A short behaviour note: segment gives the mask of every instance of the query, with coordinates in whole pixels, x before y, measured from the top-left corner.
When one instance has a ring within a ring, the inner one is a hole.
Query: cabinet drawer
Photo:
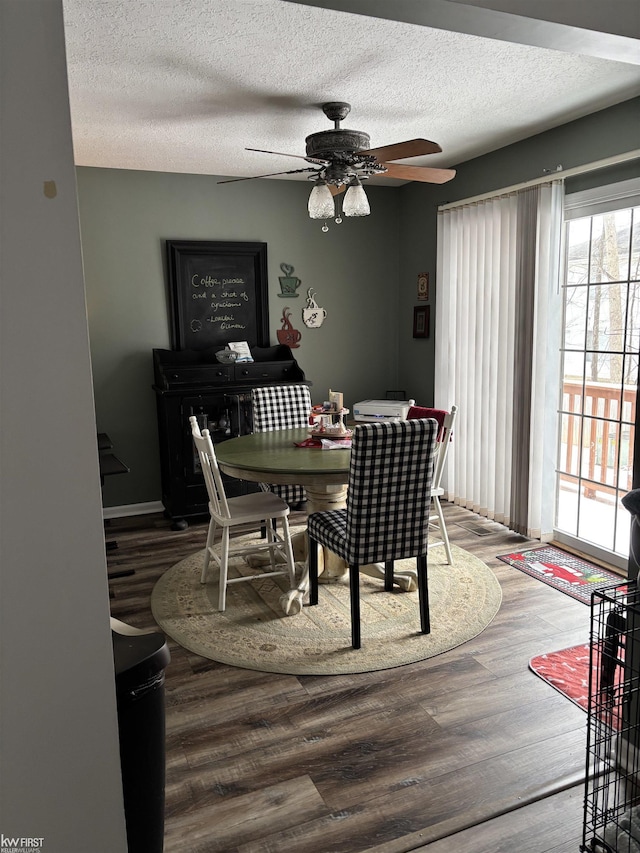
[[[238,364],[234,365],[236,380],[243,381],[266,381],[270,382],[277,381],[290,381],[294,375],[294,368],[295,362],[280,361],[278,362],[258,362]]]
[[[173,366],[166,371],[166,379],[171,387],[183,385],[195,386],[204,385],[214,385],[231,382],[233,378],[233,366],[229,365],[205,366],[198,366],[189,367]]]

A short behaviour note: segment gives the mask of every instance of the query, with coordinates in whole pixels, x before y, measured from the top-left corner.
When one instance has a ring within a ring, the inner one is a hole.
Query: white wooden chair
[[[423,407],[412,407],[407,414],[408,419],[419,418],[436,418],[440,427],[438,435],[434,474],[431,489],[431,496],[435,517],[431,514],[429,525],[431,531],[435,532],[438,538],[430,539],[429,548],[440,546],[444,546],[448,564],[452,565],[452,556],[450,544],[440,499],[445,494],[441,483],[449,447],[452,440],[453,429],[458,409],[456,405],[451,405],[451,412]]]
[[[198,454],[208,494],[210,519],[201,582],[206,583],[208,570],[211,559],[219,566],[219,579],[218,610],[225,611],[227,585],[237,582],[278,575],[287,575],[292,588],[295,583],[295,566],[288,523],[289,507],[285,501],[271,492],[260,492],[227,498],[209,430],[200,431],[197,419],[193,416],[189,418],[194,445]],[[228,563],[230,555],[244,555],[267,549],[270,557],[271,571],[233,578],[228,578]],[[253,525],[256,530],[266,525],[266,539],[257,539],[248,544],[233,546],[230,542],[230,529],[240,525]],[[214,545],[218,526],[221,530],[221,540],[219,550]],[[276,552],[284,562],[284,568],[276,568]],[[281,534],[277,529],[277,520],[281,521]]]

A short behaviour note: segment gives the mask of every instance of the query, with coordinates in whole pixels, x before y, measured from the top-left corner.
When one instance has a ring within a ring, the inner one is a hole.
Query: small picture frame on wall
[[[413,331],[413,338],[429,338],[430,306],[418,306],[414,308]]]
[[[428,272],[422,272],[418,273],[417,286],[417,299],[420,301],[429,301],[429,276]]]

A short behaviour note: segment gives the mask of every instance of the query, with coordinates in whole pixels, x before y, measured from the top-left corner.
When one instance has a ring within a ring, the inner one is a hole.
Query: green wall
[[[346,219],[323,234],[320,222],[309,220],[306,209],[310,186],[301,182],[260,180],[218,186],[218,177],[88,168],[77,168],[81,228],[98,429],[110,433],[119,454],[132,470],[128,475],[108,478],[103,492],[106,507],[160,500],[159,460],[151,350],[170,347],[169,318],[163,239],[186,239],[267,242],[271,343],[276,344],[284,306],[291,308],[293,325],[303,333],[299,348],[293,351],[312,386],[313,403],[325,400],[329,388],[343,392],[347,407],[362,398],[379,397],[397,385],[399,200],[398,188],[368,187],[372,216],[362,219]],[[306,329],[301,316],[309,286],[314,289],[316,302],[328,312],[320,329]],[[297,299],[279,298],[280,263],[292,264],[302,283]]]
[[[451,182],[437,187],[413,183],[400,187],[401,207],[399,292],[400,296],[399,376],[400,386],[411,389],[411,395],[427,406],[433,401],[433,371],[435,336],[433,332],[437,285],[435,281],[437,206],[541,177],[544,169],[554,169],[559,164],[568,169],[640,148],[640,98],[636,98],[464,163],[458,166],[456,178]],[[412,339],[410,331],[413,306],[419,304],[416,300],[416,279],[419,271],[429,271],[432,336],[426,341]],[[624,179],[638,175],[638,161],[611,169],[601,170],[566,180],[566,191],[571,192]]]
[[[322,402],[329,388],[343,391],[347,407],[362,399],[383,397],[388,389],[402,389],[424,406],[432,403],[436,290],[436,222],[438,205],[536,178],[560,164],[567,169],[640,147],[640,99],[632,100],[459,165],[455,180],[440,187],[413,183],[400,187],[367,187],[373,215],[332,225],[327,234],[305,214],[309,185],[295,181],[260,180],[218,185],[214,176],[77,168],[78,189],[98,429],[108,432],[132,473],[108,480],[103,493],[106,507],[160,500],[160,478],[151,353],[153,347],[169,347],[169,317],[163,239],[262,241],[268,245],[270,335],[275,344],[284,306],[291,307],[294,324],[304,335],[295,356],[312,385],[313,402]],[[413,309],[417,302],[417,275],[424,270],[430,273],[431,336],[427,339],[412,339]],[[568,182],[569,190],[637,175],[637,163],[606,172],[598,172]],[[308,286],[328,315],[321,329],[306,329],[300,317]],[[293,265],[302,282],[298,299],[279,299],[278,278],[282,262]]]

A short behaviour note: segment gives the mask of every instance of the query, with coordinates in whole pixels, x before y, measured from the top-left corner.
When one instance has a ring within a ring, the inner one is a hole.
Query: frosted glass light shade
[[[345,194],[342,208],[344,215],[348,217],[365,216],[370,214],[370,206],[365,192],[359,179],[355,178],[350,185]]]
[[[308,204],[308,209],[309,217],[313,219],[328,219],[334,216],[335,210],[334,199],[326,183],[321,180],[317,180],[310,194]]]

